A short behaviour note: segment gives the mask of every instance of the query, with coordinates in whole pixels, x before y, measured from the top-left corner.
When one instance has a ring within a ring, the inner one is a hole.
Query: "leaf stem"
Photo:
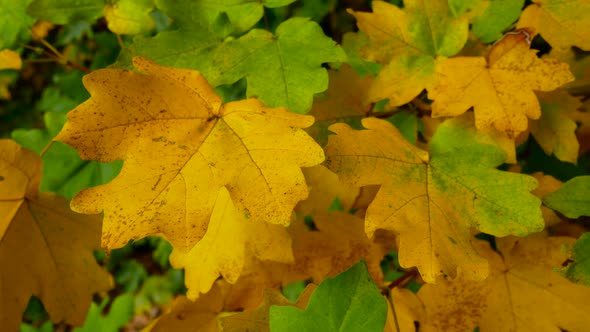
[[[126,48],[126,46],[125,46],[120,34],[115,34],[119,45],[122,50]]]
[[[45,148],[41,151],[40,156],[42,159],[43,157],[47,151],[48,151],[55,141],[53,140],[52,140],[44,147]]]
[[[407,272],[403,275],[389,284],[387,288],[392,289],[399,286],[406,281],[409,281],[414,278],[417,274],[417,270],[412,270]]]

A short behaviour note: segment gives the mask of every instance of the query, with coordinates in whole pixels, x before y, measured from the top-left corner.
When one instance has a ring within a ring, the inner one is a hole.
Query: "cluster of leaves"
[[[590,207],[590,4],[587,0],[556,1],[422,0],[391,1],[337,0],[153,0],[0,0],[0,99],[1,132],[0,163],[0,324],[7,332],[68,330],[81,331],[149,330],[154,331],[516,331],[585,331],[590,324],[590,272],[588,222]]]

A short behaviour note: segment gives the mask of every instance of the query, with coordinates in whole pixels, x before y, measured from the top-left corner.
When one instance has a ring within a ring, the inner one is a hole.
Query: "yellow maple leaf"
[[[344,183],[352,186],[381,185],[376,197],[370,204],[365,217],[365,230],[370,238],[380,228],[399,234],[399,262],[402,267],[416,266],[426,282],[434,282],[436,275],[454,277],[459,269],[475,280],[483,280],[487,275],[487,263],[471,246],[473,228],[496,236],[525,235],[543,228],[539,199],[529,193],[536,185],[536,180],[530,176],[499,171],[494,168],[503,163],[506,157],[500,148],[479,138],[480,133],[471,127],[465,127],[462,122],[447,121],[439,127],[430,144],[430,154],[416,147],[405,140],[396,128],[386,121],[373,118],[363,119],[364,130],[357,131],[344,124],[334,124],[329,129],[337,134],[330,137],[326,150],[328,167],[336,173]]]
[[[260,221],[247,220],[234,206],[227,190],[223,186],[219,192],[206,235],[187,253],[175,249],[170,257],[171,264],[176,268],[185,268],[185,283],[188,289],[187,297],[194,300],[202,293],[207,293],[220,275],[231,284],[235,284],[241,274],[248,255],[254,257],[254,259],[287,263],[293,263],[293,255],[291,249],[291,239],[285,228],[280,225],[275,225]]]
[[[66,200],[53,194],[38,192],[41,176],[41,158],[32,152],[24,149],[11,140],[3,139],[0,143],[0,263],[4,267],[0,271],[0,325],[4,331],[17,331],[22,315],[32,294],[40,298],[52,321],[79,325],[83,323],[94,293],[112,288],[111,276],[97,264],[93,255],[93,250],[99,247],[100,227],[100,219],[98,215],[89,216],[79,215],[70,211]]]
[[[472,331],[477,326],[481,332],[502,331],[587,331],[590,324],[590,301],[590,288],[574,284],[553,270],[567,260],[567,254],[561,247],[575,243],[573,238],[557,237],[546,237],[542,233],[522,239],[511,237],[496,240],[498,252],[494,251],[487,242],[482,243],[477,247],[480,254],[487,257],[491,268],[490,276],[485,281],[476,282],[460,277],[453,281],[441,280],[434,285],[425,285],[418,291],[418,296],[424,304],[427,319],[419,325],[425,327],[424,331]]]
[[[528,119],[538,119],[541,115],[541,108],[533,90],[542,91],[551,91],[574,79],[566,64],[552,59],[539,59],[536,55],[536,51],[529,48],[530,32],[522,31],[508,34],[494,45],[486,57],[457,57],[440,61],[436,68],[440,78],[435,87],[429,91],[429,98],[433,99],[432,110],[432,117],[456,116],[467,111],[470,107],[474,107],[476,126],[481,130],[493,127],[513,138],[527,129]]]
[[[145,58],[135,57],[134,64],[141,73],[115,69],[98,70],[84,77],[84,83],[92,97],[68,114],[68,121],[56,139],[71,145],[78,150],[82,158],[102,161],[125,160],[120,174],[110,183],[82,191],[73,200],[71,205],[74,210],[85,213],[104,213],[102,245],[109,249],[123,246],[130,240],[156,234],[164,235],[177,250],[188,252],[205,234],[220,188],[226,187],[236,208],[252,220],[288,225],[294,206],[309,194],[300,167],[314,166],[324,160],[323,150],[301,129],[313,124],[313,117],[291,113],[283,108],[266,108],[256,98],[221,105],[221,100],[198,71],[162,67]]]
[[[525,8],[517,24],[518,28],[532,27],[537,32],[554,48],[564,50],[572,46],[576,46],[586,51],[590,51],[590,18],[590,1],[586,0],[571,0],[567,1],[557,0],[533,0],[531,4]]]
[[[369,46],[361,51],[361,55],[367,59],[384,65],[374,82],[369,92],[369,100],[373,102],[389,98],[389,106],[398,106],[408,103],[417,96],[425,89],[429,89],[436,79],[435,70],[435,56],[452,56],[459,52],[467,40],[468,32],[468,20],[466,16],[454,17],[449,8],[447,0],[435,0],[431,1],[417,0],[404,1],[403,9],[387,2],[377,1],[372,1],[373,13],[368,13],[349,11],[356,18],[359,29],[368,36],[370,41]]]

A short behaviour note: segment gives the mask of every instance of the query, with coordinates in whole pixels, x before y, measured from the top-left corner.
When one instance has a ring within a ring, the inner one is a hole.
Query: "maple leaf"
[[[363,125],[367,130],[356,131],[344,124],[334,124],[329,129],[338,135],[330,136],[326,150],[328,167],[338,175],[343,183],[354,186],[382,185],[367,211],[365,218],[367,235],[371,238],[377,229],[391,230],[399,234],[399,264],[404,267],[417,266],[425,281],[434,282],[436,276],[445,275],[455,277],[458,268],[475,280],[483,280],[487,275],[487,264],[471,246],[471,228],[497,236],[505,236],[509,234],[524,235],[541,230],[543,226],[539,199],[529,193],[538,184],[534,178],[524,175],[495,170],[505,159],[505,154],[497,146],[479,143],[478,132],[457,122],[446,122],[439,127],[430,144],[430,154],[408,143],[394,126],[383,120],[368,118],[363,120]]]
[[[92,251],[99,246],[100,217],[79,215],[70,211],[66,199],[47,193],[37,193],[41,176],[41,162],[39,157],[31,152],[20,147],[14,141],[3,139],[0,143],[0,262],[4,268],[0,272],[0,326],[9,331],[17,331],[23,313],[32,294],[40,298],[52,321],[79,325],[83,323],[94,293],[112,288],[112,281],[108,273],[95,262]]]
[[[436,66],[440,79],[435,87],[429,91],[429,98],[433,99],[432,110],[432,117],[453,116],[461,114],[473,106],[477,129],[484,130],[492,126],[513,138],[528,128],[528,119],[538,119],[541,115],[540,105],[532,90],[551,91],[568,82],[573,80],[573,76],[568,69],[568,65],[552,59],[539,59],[536,55],[537,51],[529,49],[530,32],[520,30],[520,32],[506,35],[492,48],[486,57],[457,57],[442,61]]]
[[[548,155],[554,154],[560,160],[577,164],[579,145],[576,135],[577,124],[574,119],[578,110],[582,105],[580,99],[572,96],[562,89],[559,89],[551,92],[537,92],[541,107],[542,114],[539,120],[531,120],[529,123],[531,133],[535,139]]]
[[[231,284],[235,284],[242,272],[246,259],[246,255],[250,255],[260,260],[267,260],[284,263],[292,263],[291,239],[283,226],[269,224],[262,221],[248,220],[236,209],[226,188],[222,187],[219,191],[215,206],[212,212],[207,231],[201,240],[187,253],[177,250],[173,251],[170,258],[172,266],[176,268],[185,268],[185,282],[188,289],[187,298],[196,299],[200,293],[207,293],[220,275]]]
[[[561,248],[565,244],[571,244],[574,239],[561,237],[547,237],[541,234],[521,239],[510,237],[496,240],[498,252],[494,251],[488,243],[482,242],[478,248],[479,253],[489,259],[491,270],[490,276],[484,282],[476,282],[460,277],[453,281],[441,280],[435,285],[424,285],[417,294],[425,306],[427,321],[420,324],[425,326],[425,331],[471,331],[477,326],[481,332],[494,331],[556,331],[560,329],[571,331],[586,331],[590,323],[589,313],[590,304],[587,300],[590,295],[590,288],[574,284],[552,270],[566,260],[565,254]]]
[[[269,106],[274,107],[283,106],[296,113],[307,113],[311,108],[314,94],[325,91],[328,87],[328,78],[327,71],[321,65],[328,62],[346,62],[346,56],[343,50],[332,40],[325,36],[320,26],[306,18],[299,18],[295,17],[285,21],[277,28],[275,34],[259,29],[253,29],[239,39],[231,40],[223,44],[219,49],[212,64],[217,71],[208,78],[214,86],[233,83],[245,77],[247,82],[247,97],[256,97]]]
[[[387,305],[385,300],[369,276],[365,263],[361,261],[346,271],[333,278],[326,279],[320,284],[312,295],[305,310],[290,306],[271,306],[270,311],[270,331],[383,331],[386,319]]]
[[[517,24],[518,28],[532,27],[537,32],[554,48],[564,50],[572,46],[576,46],[586,51],[590,51],[590,22],[588,18],[590,15],[590,1],[586,0],[570,0],[566,1],[556,0],[532,0],[533,3],[526,7]]]
[[[22,66],[22,61],[19,54],[16,52],[12,50],[8,49],[5,49],[0,51],[0,70],[9,69],[11,69],[20,70]]]
[[[110,183],[82,191],[73,200],[71,205],[74,210],[86,213],[104,212],[102,245],[110,249],[123,246],[131,239],[160,234],[164,235],[176,249],[187,252],[204,236],[220,187],[226,187],[234,203],[241,213],[247,213],[250,219],[285,225],[289,223],[292,211],[297,202],[307,197],[307,189],[300,168],[316,165],[324,159],[323,150],[301,129],[313,123],[313,117],[294,114],[284,109],[270,109],[253,99],[221,105],[221,101],[199,72],[163,67],[144,58],[136,57],[133,65],[143,73],[114,69],[98,70],[84,77],[84,83],[93,97],[68,114],[68,121],[56,139],[72,146],[78,150],[82,159],[92,159],[104,162],[122,159],[124,163],[120,174]]]
[[[405,1],[403,10],[392,4],[380,1],[372,1],[373,13],[368,13],[349,11],[356,18],[359,29],[368,36],[370,42],[367,48],[362,51],[365,58],[383,65],[369,93],[369,100],[373,102],[388,98],[390,106],[397,106],[408,103],[422,91],[429,88],[435,81],[435,56],[452,56],[459,52],[467,40],[468,32],[468,22],[467,17],[454,18],[451,14],[447,0],[437,0],[428,2],[421,0]]]

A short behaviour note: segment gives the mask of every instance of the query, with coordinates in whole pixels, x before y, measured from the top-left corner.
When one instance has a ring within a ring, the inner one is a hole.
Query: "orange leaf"
[[[0,326],[7,331],[17,331],[22,315],[32,294],[40,298],[52,321],[79,325],[83,323],[94,293],[112,288],[112,281],[109,274],[96,263],[92,252],[99,247],[100,228],[101,224],[99,215],[86,216],[77,214],[69,210],[66,199],[47,193],[38,193],[41,176],[41,158],[30,151],[23,149],[12,140],[0,139],[0,263],[4,267],[0,271]]]

